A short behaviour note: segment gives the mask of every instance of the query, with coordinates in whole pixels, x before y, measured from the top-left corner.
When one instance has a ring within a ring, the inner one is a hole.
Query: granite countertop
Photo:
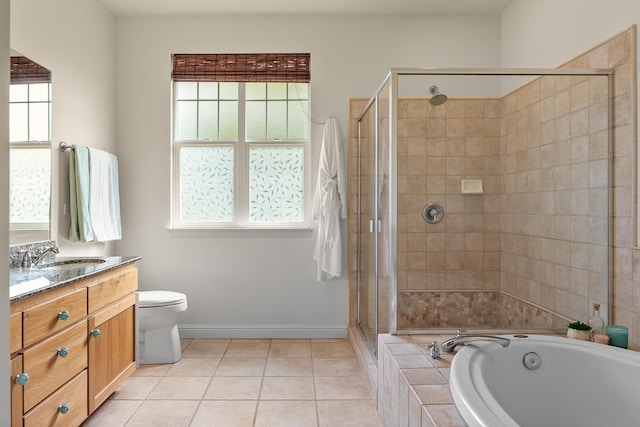
[[[47,266],[54,262],[73,260],[94,259],[98,258],[104,260],[104,262],[90,265],[80,264],[76,267],[71,264],[67,265],[63,268],[56,268],[52,267],[46,268],[31,267],[33,268],[11,267],[9,271],[10,292],[10,301],[14,301],[70,283],[79,280],[140,260],[141,256],[128,256],[94,257],[89,256],[87,257],[57,257],[46,262]]]

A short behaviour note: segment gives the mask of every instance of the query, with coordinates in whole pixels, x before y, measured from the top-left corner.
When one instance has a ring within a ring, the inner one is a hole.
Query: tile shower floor
[[[153,426],[262,427],[349,426],[380,427],[373,392],[368,386],[352,345],[348,340],[330,339],[293,340],[289,339],[183,339],[183,358],[175,364],[157,365],[143,365],[84,423],[83,427]]]

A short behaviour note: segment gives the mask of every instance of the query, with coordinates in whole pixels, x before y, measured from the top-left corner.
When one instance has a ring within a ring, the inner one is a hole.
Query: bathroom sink
[[[100,258],[74,258],[76,259],[61,260],[48,263],[42,265],[37,269],[44,270],[51,270],[74,269],[95,266],[101,264],[105,262],[105,260]]]

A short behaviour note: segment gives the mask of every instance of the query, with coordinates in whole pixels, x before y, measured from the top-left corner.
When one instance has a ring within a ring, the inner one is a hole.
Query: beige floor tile
[[[346,401],[317,401],[319,427],[383,427],[377,413],[377,409],[372,400],[350,400]]]
[[[166,376],[213,376],[220,362],[221,358],[209,357],[186,357],[173,364],[166,374]]]
[[[148,399],[161,400],[161,399],[190,400],[198,400],[202,398],[211,380],[211,377],[164,377],[149,394]]]
[[[344,340],[340,341],[333,341],[323,342],[325,341],[318,342],[314,340],[311,344],[312,356],[315,357],[339,357],[343,358],[348,357],[356,357],[356,355],[350,343],[350,342]]]
[[[362,376],[354,377],[315,377],[316,399],[321,400],[363,400],[370,399],[370,395],[369,390]]]
[[[275,358],[271,357],[267,359],[267,363],[264,376],[313,376],[311,357],[301,358],[288,357],[280,358]]]
[[[128,427],[177,427],[188,426],[192,419],[200,402],[198,401],[148,400],[143,402],[133,416],[126,425]]]
[[[244,357],[224,357],[221,361],[216,372],[215,376],[262,376],[265,368],[266,358]]]
[[[127,378],[123,383],[114,393],[111,397],[111,399],[124,400],[142,400],[146,399],[154,388],[160,381],[163,377],[132,377]]]
[[[262,382],[262,377],[214,377],[204,395],[204,399],[223,400],[258,400]]]
[[[233,339],[229,345],[225,354],[226,357],[266,357],[268,353],[270,344],[270,340],[237,340]]]
[[[311,351],[310,342],[272,342],[270,348],[269,353],[269,357],[311,357]]]
[[[254,420],[257,405],[257,401],[203,401],[200,405],[192,422],[189,427],[252,427]]]
[[[313,369],[314,375],[319,377],[332,376],[353,376],[360,375],[360,364],[356,358],[313,358]]]
[[[213,341],[215,342],[194,339],[184,350],[182,353],[182,357],[223,357],[228,346],[228,342],[221,342]]]
[[[91,415],[92,416],[81,425],[84,427],[123,427],[129,419],[136,411],[143,402],[142,400],[107,400]]]
[[[188,338],[190,339],[180,339],[181,347],[182,351],[183,350],[189,345],[192,340],[192,339]]]
[[[255,427],[317,427],[316,405],[314,401],[259,401],[256,417]]]
[[[311,400],[315,399],[313,377],[264,377],[260,397],[261,400]]]
[[[172,364],[161,364],[157,365],[140,365],[134,372],[131,376],[158,376],[156,377],[164,376],[167,372],[172,366]]]

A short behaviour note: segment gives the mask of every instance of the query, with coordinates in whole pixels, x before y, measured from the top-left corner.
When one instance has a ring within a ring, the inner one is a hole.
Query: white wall
[[[311,52],[312,86],[312,115],[319,121],[331,115],[338,118],[345,147],[347,134],[347,107],[349,97],[371,97],[391,67],[496,67],[499,63],[499,17],[354,17],[314,16],[227,17],[117,18],[117,147],[121,168],[121,196],[124,240],[116,244],[117,253],[143,256],[140,264],[140,288],[175,290],[187,294],[189,309],[180,322],[184,336],[236,336],[250,334],[268,336],[342,336],[347,328],[347,277],[329,282],[316,282],[316,264],[312,259],[315,233],[241,232],[189,235],[168,232],[170,205],[170,77],[171,53]],[[314,182],[322,128],[314,125],[312,134]],[[346,237],[342,247],[346,253]],[[426,83],[423,96],[429,91]]]
[[[640,24],[640,3],[636,0],[610,0],[606,1],[596,0],[516,0],[501,14],[501,39],[500,43],[502,67],[556,67],[617,34],[634,24]]]
[[[87,145],[115,152],[115,18],[100,1],[70,0],[52,2],[47,0],[11,0],[11,48],[52,70],[52,143],[54,149],[52,155],[52,239],[57,240],[62,255],[94,255],[109,254],[112,245],[100,244],[75,243],[68,240],[69,216],[63,215],[63,204],[68,202],[68,165],[69,153],[62,154],[57,149],[60,140],[70,144]]]
[[[0,0],[0,142],[0,171],[4,171],[0,175],[0,200],[9,200],[8,190],[9,182],[8,168],[9,164],[9,151],[8,147],[9,133],[8,127],[9,73],[9,30],[10,26],[9,15],[10,4],[8,0]],[[0,337],[8,337],[0,340],[0,378],[10,378],[9,363],[9,307],[8,262],[0,262],[0,287]],[[7,260],[9,243],[8,230],[9,219],[7,202],[0,212],[0,259]],[[0,425],[10,425],[10,397],[9,380],[0,382]]]

